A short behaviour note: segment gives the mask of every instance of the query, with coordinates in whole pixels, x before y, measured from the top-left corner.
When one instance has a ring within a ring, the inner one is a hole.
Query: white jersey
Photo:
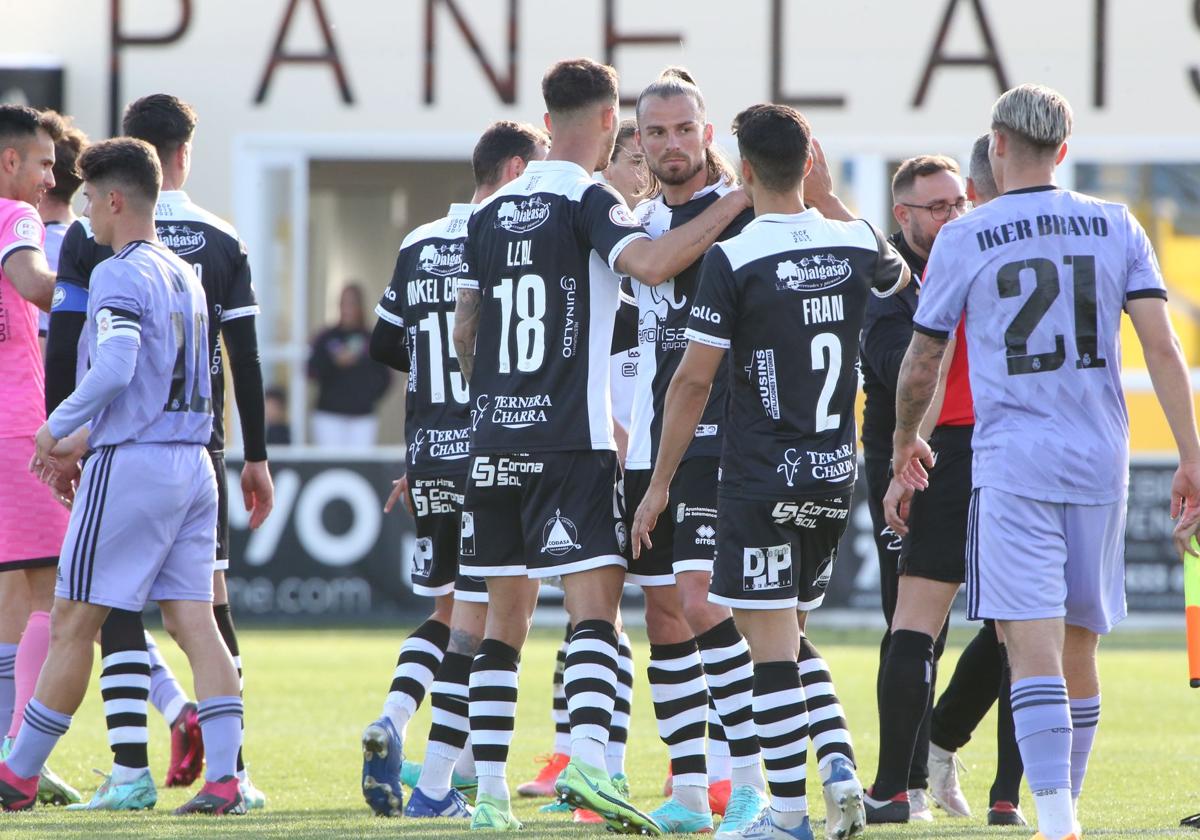
[[[964,316],[975,414],[973,482],[976,487],[990,487],[1041,501],[1083,504],[1108,504],[1124,498],[1128,482],[1129,423],[1120,380],[1120,319],[1126,301],[1144,297],[1167,298],[1164,282],[1147,235],[1125,206],[1048,185],[1009,192],[944,227],[937,237],[928,266],[913,329],[937,337],[947,337]]]

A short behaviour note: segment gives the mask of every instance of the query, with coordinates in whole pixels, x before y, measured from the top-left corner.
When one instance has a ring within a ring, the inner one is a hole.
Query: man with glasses
[[[883,499],[888,486],[895,416],[896,385],[901,361],[910,341],[920,282],[915,282],[893,296],[869,299],[860,350],[866,398],[862,435],[869,504],[880,565],[880,587],[884,617],[888,625],[881,644],[881,669],[892,641],[890,630],[897,605],[901,538],[884,520]],[[903,161],[893,179],[894,216],[901,229],[889,238],[918,280],[923,274],[935,238],[946,221],[959,217],[969,206],[958,164],[944,155],[923,155]],[[891,810],[904,812],[893,816],[898,821],[933,819],[925,794],[928,781],[928,751],[931,708],[927,701],[910,763],[906,787],[888,792],[887,799],[903,797],[904,802]],[[908,713],[880,691],[881,728],[888,729],[895,716]],[[936,677],[936,665],[945,644],[945,626],[936,639],[929,686],[932,695]]]

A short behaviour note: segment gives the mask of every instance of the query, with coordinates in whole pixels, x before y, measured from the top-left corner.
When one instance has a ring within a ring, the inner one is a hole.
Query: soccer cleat
[[[692,811],[673,799],[668,799],[663,805],[649,813],[650,818],[657,824],[663,834],[708,834],[713,832],[713,819],[711,813],[700,813]]]
[[[105,779],[89,801],[66,805],[66,811],[133,811],[153,809],[157,802],[157,791],[148,768],[131,781],[117,784],[110,775],[94,771]]]
[[[968,818],[972,815],[970,807],[961,788],[959,777],[961,762],[955,752],[945,750],[930,742],[928,763],[930,788],[929,792],[934,802],[952,817]]]
[[[839,755],[829,762],[829,774],[823,785],[823,792],[826,809],[825,831],[827,840],[844,840],[862,835],[869,820],[863,789],[850,761]]]
[[[813,835],[808,817],[804,817],[800,825],[789,829],[776,825],[770,808],[765,808],[753,822],[736,835],[741,840],[813,840]]]
[[[866,814],[866,823],[871,824],[885,824],[908,823],[910,819],[910,811],[907,792],[903,791],[890,799],[883,800],[874,798],[871,790],[862,795]]]
[[[239,790],[239,781],[236,775],[228,775],[216,781],[207,781],[193,798],[175,810],[173,815],[180,816],[191,814],[222,815],[242,815],[246,813],[246,808]]]
[[[469,804],[474,802],[479,782],[475,777],[462,776],[455,770],[452,774],[451,786],[463,794]],[[402,763],[400,778],[402,784],[411,789],[418,788],[422,767],[421,763],[404,759]]]
[[[538,813],[549,814],[568,814],[572,813],[571,807],[566,802],[556,801],[543,805],[538,808]]]
[[[403,809],[403,793],[400,782],[400,773],[402,766],[402,742],[390,719],[385,716],[375,721],[365,729],[361,739],[363,754],[362,777],[362,790],[365,801],[377,816],[401,816]]]
[[[513,815],[510,802],[482,794],[478,798],[470,826],[470,830],[499,831],[520,831],[523,827],[522,823]]]
[[[741,832],[755,822],[763,810],[769,807],[769,800],[763,792],[751,785],[740,785],[732,789],[723,818],[713,840],[730,840],[742,837]]]
[[[6,763],[0,762],[0,807],[5,811],[17,811],[31,809],[36,802],[38,783],[38,776],[26,778],[16,776],[8,767]]]
[[[605,821],[600,815],[593,811],[584,808],[574,809],[572,816],[572,822],[580,824],[603,824]]]
[[[202,737],[198,717],[198,705],[193,702],[187,702],[171,727],[171,752],[169,766],[164,784],[165,787],[188,787],[198,778],[202,770],[204,753]]]
[[[991,826],[1026,826],[1027,822],[1018,806],[1008,801],[996,801],[989,809],[987,820],[987,824]]]
[[[468,819],[472,818],[473,812],[463,794],[457,790],[452,788],[445,797],[436,800],[428,796],[419,788],[414,788],[404,811],[404,816],[412,818],[435,818],[446,817]]]
[[[568,755],[560,753],[538,756],[538,761],[544,762],[544,766],[533,780],[522,783],[517,787],[517,792],[520,796],[533,797],[556,797],[555,782],[570,760]]]
[[[909,822],[933,822],[934,818],[925,789],[910,789],[907,791],[909,804]]]
[[[260,810],[265,809],[267,800],[265,794],[255,786],[246,772],[239,780],[239,791],[242,797],[247,811]]]
[[[582,808],[595,811],[615,833],[647,834],[656,836],[662,834],[657,825],[646,815],[629,802],[619,785],[624,777],[619,774],[616,779],[610,778],[606,772],[577,760],[570,760],[555,783],[555,788],[561,800],[567,802],[577,809]]]
[[[715,782],[710,781],[708,789],[708,795],[710,810],[714,815],[724,815],[731,793],[731,781],[728,779],[722,779]]]

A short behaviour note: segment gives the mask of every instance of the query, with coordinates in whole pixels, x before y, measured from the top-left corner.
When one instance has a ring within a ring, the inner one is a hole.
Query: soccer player
[[[96,242],[112,247],[116,254],[96,268],[91,279],[87,334],[91,367],[79,385],[38,431],[34,468],[51,463],[60,442],[86,426],[92,452],[80,481],[57,574],[51,646],[13,750],[0,767],[0,802],[7,811],[30,808],[36,794],[38,770],[66,730],[85,693],[91,669],[93,641],[111,607],[140,611],[148,600],[155,599],[193,666],[208,757],[205,787],[176,813],[244,813],[235,766],[241,735],[241,703],[235,666],[219,635],[211,608],[216,522],[216,487],[211,462],[204,448],[212,433],[211,384],[207,359],[207,310],[203,287],[189,266],[158,243],[153,220],[162,175],[154,148],[140,140],[118,139],[91,145],[78,160]]]
[[[930,730],[929,753],[930,794],[951,814],[969,815],[970,809],[958,781],[956,750],[964,746],[993,703],[998,699],[997,728],[997,762],[994,781],[989,794],[988,825],[1026,825],[1019,807],[1019,798],[1023,769],[1013,730],[1010,695],[1011,676],[1005,646],[998,637],[994,621],[988,619],[960,655],[951,678],[933,710]],[[997,197],[997,192],[988,154],[990,136],[986,134],[976,140],[971,154],[967,187],[967,198],[977,207]],[[948,346],[947,355],[958,365],[959,391],[969,394],[965,341],[958,334]],[[961,491],[969,496],[969,484]],[[959,508],[965,518],[967,506]],[[943,379],[948,371],[943,363]],[[999,681],[991,677],[999,673]],[[950,372],[952,382],[956,373]]]
[[[1180,452],[1180,463],[1172,485],[1172,515],[1185,503],[1188,522],[1200,515],[1200,440],[1196,432],[1188,370],[1167,313],[1165,286],[1147,236],[1125,207],[1056,187],[1053,172],[1066,155],[1073,115],[1066,99],[1049,88],[1026,84],[1006,92],[993,105],[990,156],[1000,197],[943,229],[934,247],[898,387],[894,469],[911,488],[926,487],[932,451],[917,431],[931,398],[949,335],[964,318],[976,419],[968,555],[969,616],[999,621],[1012,667],[1011,701],[1016,735],[1038,814],[1039,839],[1078,838],[1076,807],[1101,712],[1096,653],[1098,640],[1125,616],[1123,544],[1128,476],[1129,429],[1121,387],[1119,329],[1122,308],[1129,314],[1143,348],[1150,376]]]
[[[257,528],[270,512],[274,493],[266,460],[264,399],[255,325],[257,309],[245,247],[231,226],[194,204],[182,189],[190,174],[192,140],[198,119],[192,107],[172,95],[153,94],[129,104],[123,118],[124,133],[151,143],[159,155],[165,185],[156,207],[159,240],[193,267],[206,291],[209,308],[209,346],[206,353],[213,379],[214,423],[209,449],[218,481],[218,533],[213,612],[223,638],[241,672],[240,653],[223,580],[228,564],[228,506],[224,462],[224,359],[219,339],[224,338],[242,429],[245,460],[240,486],[252,529]],[[199,774],[203,757],[197,705],[189,700],[144,629],[140,615],[118,608],[110,612],[101,636],[103,696],[117,702],[106,717],[114,759],[113,773],[86,808],[107,810],[144,807],[157,796],[147,768],[146,700],[151,697],[171,728],[172,748],[166,786],[189,786]],[[59,272],[58,296],[53,312],[46,367],[56,396],[71,392],[67,383],[77,367],[75,349],[87,304],[88,278],[94,266],[111,252],[91,237],[87,223],[80,221],[67,232]],[[244,799],[249,809],[265,807],[265,796],[250,781],[240,752],[237,761]]]
[[[63,117],[64,130],[62,138],[55,143],[54,187],[46,192],[37,208],[45,228],[45,253],[48,264],[52,271],[56,271],[62,244],[67,228],[77,219],[72,206],[72,201],[81,184],[78,176],[76,160],[87,143],[87,137],[81,130],[73,125],[69,117]],[[49,323],[49,312],[39,312],[39,333],[42,338],[42,349],[45,350],[45,337]]]
[[[403,642],[382,715],[363,732],[363,796],[376,815],[399,816],[402,807],[402,753],[407,724],[434,682],[432,726],[422,774],[404,813],[415,817],[472,816],[463,795],[451,787],[452,771],[467,741],[466,702],[471,661],[481,640],[488,607],[485,581],[459,573],[460,528],[471,422],[467,384],[452,349],[456,281],[461,270],[467,222],[475,206],[523,172],[530,161],[545,159],[550,140],[539,128],[501,120],[489,126],[476,145],[471,159],[476,188],[470,204],[452,204],[448,216],[414,229],[403,239],[391,281],[376,308],[377,322],[370,340],[371,358],[407,375],[405,438],[408,442],[406,474],[397,481],[384,509],[388,511],[402,498],[415,519],[417,536],[412,583],[415,593],[435,598],[433,614]]]
[[[58,114],[3,104],[0,108],[0,306],[0,324],[5,334],[0,346],[0,505],[0,653],[0,722],[8,735],[0,747],[0,757],[6,754],[22,725],[24,707],[31,696],[50,643],[49,612],[53,602],[54,569],[67,523],[67,513],[28,471],[36,430],[45,417],[43,376],[38,339],[38,310],[49,310],[54,280],[43,250],[44,226],[35,208],[55,185],[56,144],[63,139],[65,127]],[[60,805],[79,800],[78,792],[39,765],[42,776],[40,798]]]
[[[914,747],[897,746],[894,732],[901,729],[900,743],[909,737],[906,727],[897,725],[897,718],[905,719],[914,712],[901,698],[903,691],[920,693],[918,687],[905,685],[901,693],[893,696],[884,687],[884,676],[891,647],[902,559],[900,537],[885,520],[883,501],[888,485],[895,412],[895,385],[900,363],[911,337],[919,283],[914,283],[896,295],[869,300],[860,350],[866,398],[862,436],[864,447],[869,510],[872,517],[880,569],[880,589],[883,612],[888,625],[881,644],[878,701],[881,730],[880,766],[889,768],[873,796],[882,796],[888,807],[867,800],[868,821],[929,821],[934,818],[927,798],[929,721],[932,705],[928,695],[921,703],[918,732],[912,734]],[[923,274],[930,249],[942,225],[965,212],[967,198],[957,162],[945,155],[921,155],[901,162],[892,180],[893,215],[900,229],[888,239],[918,278]],[[937,665],[944,647],[948,623],[934,631],[933,657],[929,673],[930,691],[936,683]],[[954,571],[953,549],[943,559]]]
[[[592,172],[609,164],[618,129],[616,72],[588,59],[559,61],[546,72],[542,85],[553,144],[548,161],[532,161],[523,175],[496,193],[471,216],[456,310],[455,345],[462,370],[470,381],[472,418],[471,467],[465,496],[460,571],[486,577],[490,602],[485,633],[470,674],[470,719],[480,789],[473,827],[512,830],[520,826],[512,815],[504,772],[515,712],[517,662],[527,634],[540,577],[561,576],[573,631],[565,663],[564,684],[571,725],[571,759],[556,783],[561,797],[601,815],[613,828],[659,832],[657,825],[630,804],[606,771],[605,749],[613,714],[618,651],[615,623],[625,570],[626,533],[616,492],[617,462],[612,428],[609,359],[618,295],[617,272],[661,284],[695,260],[747,204],[741,192],[723,197],[692,223],[651,241],[615,190],[593,180]]]
[[[740,113],[733,124],[742,158],[742,180],[754,202],[755,218],[737,237],[716,244],[705,258],[687,332],[688,346],[670,385],[653,476],[635,516],[632,539],[635,551],[653,548],[652,528],[668,505],[671,483],[705,410],[716,375],[729,354],[730,393],[724,423],[739,432],[726,437],[721,461],[716,554],[709,600],[730,607],[753,655],[753,719],[765,760],[771,804],[736,836],[810,838],[805,786],[808,716],[800,663],[807,612],[821,604],[847,521],[856,468],[854,409],[857,342],[869,293],[890,294],[907,284],[910,271],[869,223],[832,221],[804,204],[804,177],[810,167],[810,132],[806,118],[788,106],[756,105]],[[863,831],[862,790],[845,758],[838,758],[827,792],[830,837],[854,837]]]

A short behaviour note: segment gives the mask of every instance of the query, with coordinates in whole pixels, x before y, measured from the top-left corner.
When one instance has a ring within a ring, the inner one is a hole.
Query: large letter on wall
[[[265,101],[274,72],[281,64],[328,64],[332,70],[338,85],[342,102],[353,105],[354,100],[321,0],[311,0],[320,31],[325,44],[325,50],[321,52],[307,53],[286,52],[284,44],[300,0],[288,0],[288,5],[263,76],[254,99],[256,105]]]
[[[616,0],[605,0],[605,63],[616,68],[615,55],[617,46],[626,45],[646,45],[663,44],[682,45],[684,39],[680,32],[664,33],[627,33],[618,31],[616,25]],[[619,103],[624,106],[632,106],[637,102],[637,96],[631,97],[621,94]]]
[[[913,101],[913,107],[922,107],[934,72],[940,66],[950,66],[987,67],[992,69],[1000,94],[1010,87],[997,50],[993,36],[982,6],[982,0],[949,0],[942,22],[925,67],[924,72]],[[985,51],[981,55],[949,56],[943,52],[955,11],[959,4],[964,1],[969,2],[974,11]]]
[[[826,107],[841,108],[846,106],[846,97],[840,94],[788,94],[783,91],[783,35],[785,26],[783,0],[772,0],[771,17],[771,100],[776,103],[794,106],[798,108],[815,107]]]
[[[191,0],[178,0],[180,11],[179,24],[173,29],[160,35],[130,35],[125,33],[122,27],[121,0],[111,0],[110,69],[110,135],[115,136],[120,134],[121,80],[121,49],[127,46],[160,46],[172,43],[180,39],[189,28],[191,15]]]
[[[428,105],[433,104],[436,64],[436,20],[435,7],[442,4],[446,7],[459,31],[472,51],[501,102],[508,104],[515,104],[518,44],[518,0],[508,0],[508,73],[506,77],[501,77],[484,54],[481,45],[458,6],[456,0],[426,0],[425,13],[425,51],[424,102]]]

